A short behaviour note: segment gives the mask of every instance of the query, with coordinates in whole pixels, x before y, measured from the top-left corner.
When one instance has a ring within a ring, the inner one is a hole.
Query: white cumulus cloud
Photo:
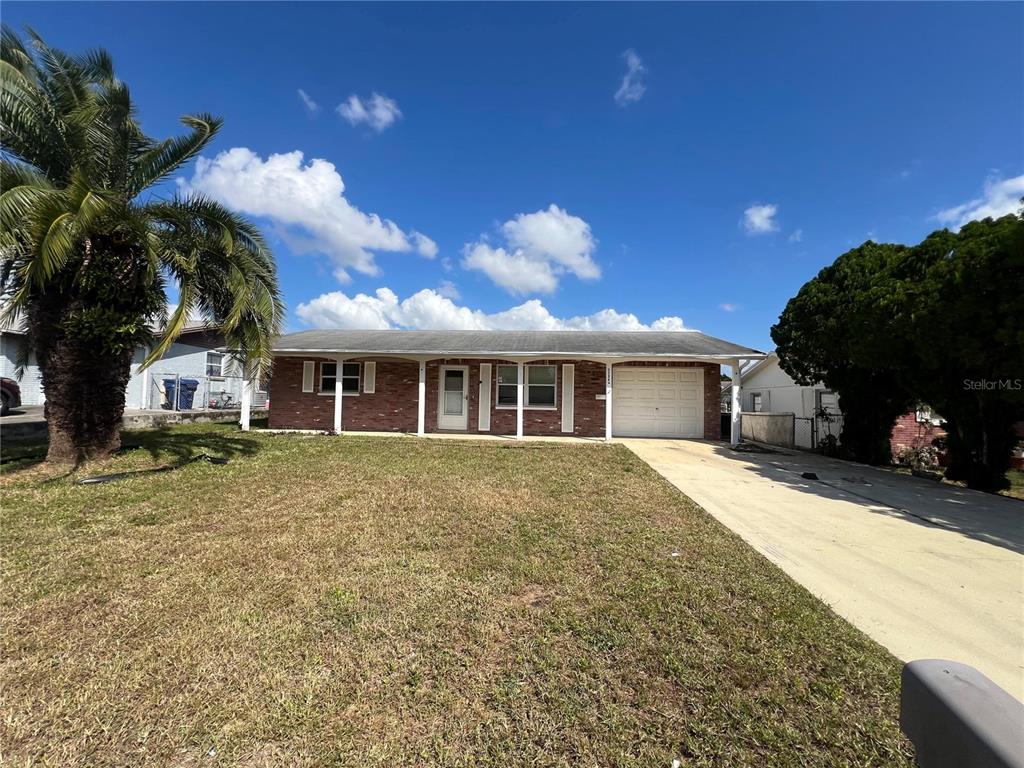
[[[455,283],[449,280],[443,280],[438,284],[437,293],[443,297],[455,301],[461,298],[458,288]]]
[[[669,316],[659,318],[649,325],[642,322],[633,314],[604,309],[593,314],[563,318],[556,317],[536,298],[503,311],[490,313],[460,305],[436,290],[422,289],[402,301],[390,288],[382,287],[372,295],[361,293],[351,296],[339,291],[326,293],[298,306],[296,312],[299,318],[308,325],[319,328],[370,329],[404,328],[410,329],[523,330],[641,330],[687,331],[681,317]]]
[[[747,208],[744,212],[743,225],[748,234],[762,234],[777,231],[779,227],[775,219],[779,208],[773,204],[756,204]]]
[[[467,244],[464,249],[462,265],[465,269],[481,271],[495,283],[514,294],[551,293],[557,288],[560,276],[568,272],[586,281],[600,278],[601,269],[592,258],[598,244],[587,222],[552,203],[548,208],[527,214],[521,213],[502,225],[501,232],[506,242],[505,246],[495,247],[485,240]]]
[[[627,68],[620,85],[614,96],[615,101],[621,106],[625,106],[632,102],[640,101],[646,91],[646,87],[642,80],[643,76],[647,71],[640,58],[633,49],[628,49],[621,54]]]
[[[353,94],[345,101],[338,105],[337,112],[352,125],[366,124],[378,133],[383,131],[403,116],[395,100],[374,92],[365,102],[357,95]]]
[[[998,218],[1017,211],[1021,208],[1021,199],[1024,195],[1024,174],[1010,179],[1001,179],[997,177],[989,177],[984,184],[983,196],[941,211],[934,217],[942,224],[957,229],[971,221],[987,218]]]
[[[333,164],[323,159],[314,159],[304,164],[302,151],[271,155],[265,160],[247,148],[237,147],[220,153],[212,159],[199,157],[191,180],[178,179],[181,190],[203,193],[242,213],[269,219],[294,252],[324,254],[333,262],[335,276],[343,283],[349,280],[348,269],[371,275],[378,274],[373,252],[416,252],[429,259],[437,255],[437,244],[427,236],[415,231],[406,234],[397,224],[376,214],[362,212],[347,200],[343,180]]]
[[[558,284],[558,279],[548,261],[530,259],[521,251],[509,251],[504,248],[495,248],[486,243],[480,242],[466,247],[462,264],[465,269],[481,271],[489,277],[493,282],[514,294],[521,295],[532,293],[553,293]]]
[[[311,113],[315,113],[319,111],[319,106],[301,87],[297,92],[301,101],[307,110]]]

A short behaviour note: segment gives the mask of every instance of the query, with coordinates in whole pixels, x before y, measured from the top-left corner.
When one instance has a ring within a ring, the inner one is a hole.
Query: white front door
[[[440,393],[438,428],[444,430],[466,430],[468,423],[468,366],[441,366],[439,387]]]
[[[652,367],[613,368],[613,436],[703,438],[704,431],[703,369],[692,367]]]

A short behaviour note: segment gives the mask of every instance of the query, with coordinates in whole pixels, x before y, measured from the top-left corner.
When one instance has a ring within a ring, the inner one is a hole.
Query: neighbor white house
[[[741,368],[740,404],[743,413],[764,413],[793,414],[795,419],[794,430],[794,442],[797,447],[812,449],[828,428],[817,415],[823,409],[834,415],[837,419],[841,418],[838,396],[821,383],[805,386],[797,384],[780,366],[777,354],[773,351],[763,359],[750,362]],[[832,430],[835,435],[839,433],[837,421]]]
[[[838,396],[821,383],[808,386],[798,385],[780,366],[777,354],[773,352],[762,360],[752,362],[742,369],[741,405],[744,412],[782,412],[793,413],[798,417],[810,418],[822,407],[838,414]]]
[[[741,369],[742,381],[740,396],[741,408],[744,413],[794,414],[793,441],[797,448],[814,448],[822,437],[829,433],[839,438],[842,416],[839,406],[839,396],[820,383],[808,386],[799,385],[780,367],[777,353],[771,352],[764,359],[751,362]],[[925,406],[921,406],[896,419],[891,436],[891,445],[894,456],[904,449],[930,445],[932,440],[945,434],[942,417]],[[836,419],[830,426],[820,415],[822,410],[828,411]]]
[[[242,383],[239,367],[226,349],[223,336],[209,329],[205,324],[197,323],[186,327],[164,356],[147,369],[142,369],[142,363],[150,351],[150,346],[140,346],[134,353],[131,376],[126,389],[126,409],[162,409],[174,406],[168,394],[174,392],[174,387],[168,388],[167,383],[190,379],[197,382],[193,403],[193,408],[208,408],[212,402],[220,407],[237,408],[241,400]],[[0,375],[17,380],[20,386],[22,406],[44,405],[45,399],[39,367],[34,355],[26,352],[28,339],[25,331],[17,327],[0,328]],[[266,383],[254,386],[253,407],[266,405]],[[22,365],[21,376],[16,374]]]

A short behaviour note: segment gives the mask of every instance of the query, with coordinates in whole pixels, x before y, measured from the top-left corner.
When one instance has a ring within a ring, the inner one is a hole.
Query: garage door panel
[[[623,409],[617,413],[626,419],[643,419],[654,420],[657,415],[657,409],[653,406],[636,405],[622,408]]]
[[[643,368],[615,368],[613,376],[613,434],[624,436],[677,437],[682,438],[703,437],[703,373],[701,369]]]
[[[631,371],[625,374],[623,379],[624,383],[653,383],[657,380],[655,372],[638,370],[634,371]]]

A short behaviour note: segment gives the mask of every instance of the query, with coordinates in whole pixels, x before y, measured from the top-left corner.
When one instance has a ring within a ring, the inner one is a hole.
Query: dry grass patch
[[[622,447],[244,435],[224,427],[200,425],[136,434],[141,447],[109,462],[102,471],[126,471],[182,461],[193,452],[229,456],[227,467],[194,462],[177,471],[86,487],[37,467],[3,476],[3,759],[13,765],[621,765],[846,765],[908,764],[907,746],[897,729],[899,663],[733,536]]]

